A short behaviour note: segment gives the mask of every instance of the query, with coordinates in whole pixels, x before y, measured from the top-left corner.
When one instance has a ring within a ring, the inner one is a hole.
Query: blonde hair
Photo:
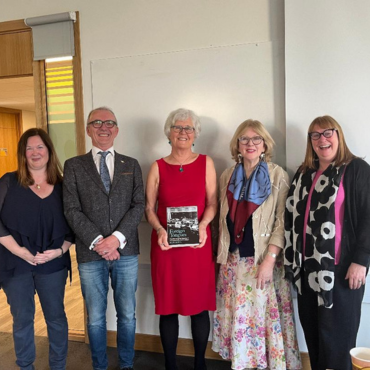
[[[263,124],[259,121],[251,119],[248,119],[240,124],[236,130],[230,142],[230,148],[231,154],[233,159],[237,162],[239,161],[238,157],[239,151],[239,138],[246,130],[250,128],[263,138],[265,159],[266,161],[270,161],[272,157],[273,148],[275,143],[271,136],[266,129]]]
[[[345,141],[344,135],[341,127],[337,121],[329,115],[318,117],[313,120],[308,129],[308,133],[312,132],[315,125],[319,126],[322,129],[335,129],[338,136],[338,148],[336,156],[334,160],[333,165],[337,167],[349,162],[356,157],[349,149]],[[307,141],[305,159],[301,165],[299,171],[303,173],[310,169],[316,170],[319,166],[318,158],[313,148],[310,136],[307,134]]]

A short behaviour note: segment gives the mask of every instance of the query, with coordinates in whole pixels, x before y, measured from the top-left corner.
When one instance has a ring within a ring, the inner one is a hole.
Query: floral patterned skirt
[[[217,307],[214,317],[213,343],[212,349],[220,354],[222,358],[232,360],[232,369],[269,369],[273,370],[302,369],[296,334],[292,300],[289,282],[284,279],[284,269],[282,261],[277,261],[274,269],[273,282],[267,284],[264,289],[256,289],[256,281],[255,277],[257,269],[253,257],[240,257],[238,252],[229,254],[227,263],[221,266],[217,286]]]

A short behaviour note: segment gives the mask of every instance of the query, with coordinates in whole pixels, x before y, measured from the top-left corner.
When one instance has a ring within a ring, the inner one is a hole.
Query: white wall
[[[358,155],[368,157],[370,148],[367,142],[367,123],[370,117],[369,104],[370,99],[369,42],[370,33],[369,27],[370,3],[366,0],[310,0],[285,0],[286,42],[286,63],[284,57],[284,0],[234,0],[230,2],[219,0],[156,0],[109,0],[103,3],[98,0],[66,0],[62,2],[39,0],[17,0],[17,7],[11,0],[2,0],[0,21],[4,21],[74,10],[80,11],[85,113],[92,109],[91,62],[101,59],[118,58],[125,56],[176,51],[238,44],[271,42],[273,49],[271,61],[271,78],[274,88],[273,94],[267,96],[266,103],[274,106],[274,112],[266,123],[273,127],[273,135],[278,141],[286,138],[287,157],[286,162],[291,175],[304,157],[305,137],[307,127],[314,117],[324,114],[331,114],[343,125],[349,147]],[[140,270],[141,281],[138,293],[138,332],[157,333],[157,320],[153,314],[153,303],[148,268],[149,258],[147,241],[150,229],[144,221],[141,226],[141,238],[144,242]],[[370,319],[370,309],[368,304],[364,304],[358,343],[370,347],[369,332],[365,328]],[[286,99],[287,125],[285,129],[285,109],[284,72],[285,64],[287,73]],[[114,329],[115,313],[110,309],[108,317],[109,329]],[[284,166],[286,153],[282,148],[276,161]],[[181,336],[189,336],[188,328],[183,326]],[[300,347],[305,350],[305,343],[300,332]],[[250,117],[248,108],[244,118]]]
[[[269,66],[269,89],[263,94],[264,84],[256,80],[255,88],[262,91],[262,99],[258,104],[253,99],[245,102],[245,115],[238,117],[234,121],[220,123],[229,129],[232,124],[235,128],[242,121],[248,118],[260,119],[267,125],[279,145],[275,161],[284,166],[285,162],[284,57],[284,0],[235,0],[231,2],[219,0],[159,0],[155,1],[141,0],[108,0],[103,3],[99,0],[66,0],[62,2],[42,0],[17,0],[17,7],[11,0],[2,0],[0,21],[4,21],[74,10],[80,12],[83,80],[85,114],[92,108],[92,84],[90,64],[97,60],[130,56],[242,44],[270,43],[272,52],[266,62]],[[138,332],[159,334],[157,319],[153,313],[153,301],[148,269],[149,257],[149,238],[150,228],[146,222],[142,222],[140,229],[142,244],[141,262],[139,276],[140,280],[137,309],[138,315]],[[218,156],[224,158],[217,163],[219,173],[226,165],[231,164],[229,152],[222,150]],[[108,326],[112,331],[115,327],[114,309],[110,306],[108,314]],[[189,337],[189,326],[181,325],[180,336]],[[120,145],[120,135],[117,139],[117,149],[129,154]],[[199,146],[196,151],[208,153],[205,146]],[[212,110],[204,113],[212,120]],[[87,137],[88,149],[91,140]],[[178,107],[170,106],[168,111]],[[121,128],[121,137],[125,131]],[[130,121],[122,124],[130,125]],[[215,107],[219,101],[214,101]],[[126,102],[122,101],[123,108]]]
[[[349,0],[285,0],[286,96],[286,134],[287,166],[290,173],[294,173],[304,157],[307,131],[309,125],[315,117],[328,114],[334,117],[342,126],[348,146],[354,154],[363,157],[368,161],[370,157],[369,134],[370,106],[370,2],[366,0],[353,1]],[[370,315],[370,304],[368,287],[362,307],[362,319],[357,342],[358,346],[370,347],[370,333],[369,329]],[[307,350],[301,328],[299,328],[299,340],[301,350]],[[369,288],[370,280],[368,276],[367,284]]]
[[[37,127],[36,126],[36,118],[35,113],[36,112],[23,110],[22,113],[23,131],[23,132],[31,128]]]

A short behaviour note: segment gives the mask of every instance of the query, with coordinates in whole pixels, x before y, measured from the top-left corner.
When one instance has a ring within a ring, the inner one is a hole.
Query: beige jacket
[[[271,184],[271,194],[253,214],[252,219],[253,234],[255,251],[255,263],[261,262],[267,252],[267,248],[270,243],[282,249],[284,246],[284,215],[286,199],[290,184],[287,173],[279,166],[269,161],[268,166]],[[217,259],[217,263],[225,264],[227,260],[230,243],[230,235],[227,228],[226,217],[229,211],[226,192],[229,181],[235,167],[233,166],[222,173],[220,180],[220,210],[219,237]]]

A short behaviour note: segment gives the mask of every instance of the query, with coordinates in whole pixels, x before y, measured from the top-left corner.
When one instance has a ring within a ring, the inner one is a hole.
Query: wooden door
[[[0,177],[4,174],[8,172],[15,171],[17,168],[17,145],[20,133],[19,130],[19,113],[5,113],[0,111]]]

